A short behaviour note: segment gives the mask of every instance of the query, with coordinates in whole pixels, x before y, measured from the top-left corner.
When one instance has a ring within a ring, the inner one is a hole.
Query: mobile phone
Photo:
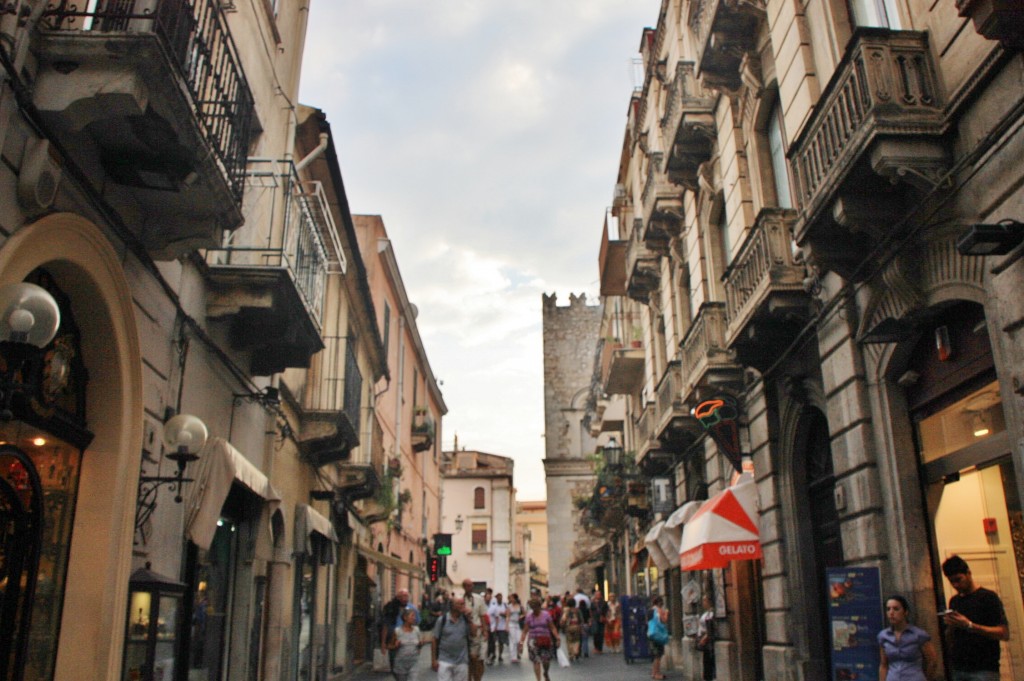
[[[939,617],[943,617],[953,613],[957,611],[950,609],[945,609],[947,610],[940,611],[938,614]]]

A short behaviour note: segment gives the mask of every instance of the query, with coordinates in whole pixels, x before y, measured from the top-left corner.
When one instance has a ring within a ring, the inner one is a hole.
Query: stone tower
[[[549,542],[549,589],[553,594],[576,589],[576,574],[570,567],[577,542],[576,511],[573,501],[574,497],[592,492],[594,478],[591,461],[587,457],[594,452],[595,442],[582,424],[593,373],[595,350],[600,332],[601,310],[599,305],[587,306],[585,294],[571,295],[569,306],[557,306],[556,295],[543,295],[543,341],[545,432],[545,461]]]

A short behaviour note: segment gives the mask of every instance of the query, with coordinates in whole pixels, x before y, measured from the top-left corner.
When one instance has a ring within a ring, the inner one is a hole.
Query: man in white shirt
[[[497,654],[497,663],[503,663],[503,652],[508,643],[508,610],[501,593],[498,593],[488,609],[488,614],[490,621],[491,641],[496,642]],[[495,645],[491,644],[489,648],[489,655],[488,664],[492,666],[495,662]]]

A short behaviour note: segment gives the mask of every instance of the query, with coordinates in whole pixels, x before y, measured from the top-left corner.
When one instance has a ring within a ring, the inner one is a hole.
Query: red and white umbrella
[[[684,570],[701,570],[725,567],[731,560],[746,560],[762,558],[762,554],[757,523],[757,488],[751,476],[743,475],[738,483],[705,502],[685,524],[680,549],[680,567]]]

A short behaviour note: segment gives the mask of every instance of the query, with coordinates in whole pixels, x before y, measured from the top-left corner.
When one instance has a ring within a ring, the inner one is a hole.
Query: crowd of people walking
[[[598,590],[588,595],[582,590],[544,597],[535,589],[524,606],[517,593],[510,594],[506,602],[502,593],[474,593],[474,582],[465,580],[462,595],[441,593],[418,608],[409,601],[409,591],[401,589],[383,609],[380,651],[386,658],[396,681],[416,681],[421,648],[430,645],[432,666],[439,681],[481,681],[487,665],[517,664],[525,660],[533,666],[536,681],[549,681],[552,662],[564,667],[593,655],[622,652],[624,619],[620,600],[612,593],[606,601]],[[947,651],[946,671],[952,681],[999,681],[1000,642],[1010,639],[1007,618],[998,594],[975,583],[968,564],[957,555],[943,562],[943,572],[956,593],[940,616]],[[939,653],[928,632],[912,623],[908,599],[896,593],[885,599],[883,607],[886,625],[877,635],[880,659],[878,681],[933,681],[939,674]],[[669,637],[669,613],[661,596],[654,595],[647,610],[646,640],[652,662],[651,679],[666,679],[661,663]],[[715,606],[710,594],[704,593],[693,646],[702,654],[702,680],[713,681],[716,677],[715,644]]]

